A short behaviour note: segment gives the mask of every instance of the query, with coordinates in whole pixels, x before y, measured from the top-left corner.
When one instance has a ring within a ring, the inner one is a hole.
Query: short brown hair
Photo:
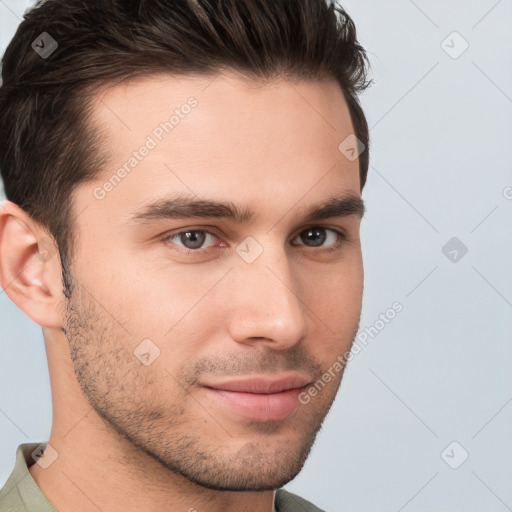
[[[343,8],[325,0],[40,0],[25,15],[2,59],[2,83],[0,91],[0,169],[7,198],[22,208],[54,238],[59,248],[66,283],[66,261],[71,258],[73,245],[72,193],[77,185],[94,179],[102,169],[106,156],[102,155],[99,134],[88,126],[91,97],[100,86],[153,73],[188,74],[215,74],[225,69],[237,71],[255,79],[264,79],[282,75],[310,81],[333,77],[339,82],[349,109],[356,137],[364,144],[365,150],[359,157],[361,191],[365,183],[368,169],[369,129],[357,95],[373,82],[366,79],[368,63],[365,51],[357,41],[354,23]],[[44,31],[59,44],[45,59],[32,46]]]

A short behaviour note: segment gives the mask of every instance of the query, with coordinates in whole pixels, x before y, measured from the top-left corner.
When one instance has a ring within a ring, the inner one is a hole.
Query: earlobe
[[[53,239],[49,238],[39,224],[14,203],[6,200],[0,204],[0,285],[13,302],[34,321],[43,327],[62,327],[63,322],[60,305],[62,301],[62,285],[59,271],[60,267],[59,256]]]

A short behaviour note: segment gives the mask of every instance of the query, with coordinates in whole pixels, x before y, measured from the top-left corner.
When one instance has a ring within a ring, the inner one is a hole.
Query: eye
[[[345,233],[334,229],[318,226],[301,231],[294,241],[292,245],[305,245],[309,247],[327,247],[328,251],[335,250],[340,247],[346,239]],[[210,244],[204,247],[207,242],[218,238],[215,234],[207,230],[201,229],[189,229],[174,233],[166,234],[161,238],[163,242],[173,244],[193,252],[198,252],[202,249],[206,249],[213,244]],[[296,239],[304,243],[295,243]],[[221,246],[227,246],[223,242]]]
[[[302,231],[295,240],[299,239],[307,243],[303,244],[295,244],[298,245],[307,245],[310,247],[316,247],[323,246],[325,241],[329,239],[332,243],[326,245],[331,246],[331,250],[340,247],[346,239],[344,232],[333,229],[317,226]]]
[[[167,235],[161,239],[166,242],[171,242],[177,245],[180,245],[184,248],[190,250],[195,250],[202,249],[205,242],[208,238],[218,238],[208,230],[191,229],[179,232]]]

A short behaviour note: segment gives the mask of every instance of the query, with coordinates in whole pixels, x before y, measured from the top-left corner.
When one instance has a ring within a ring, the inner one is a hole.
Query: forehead
[[[233,198],[261,204],[261,197],[278,197],[286,201],[297,200],[306,194],[321,196],[346,193],[359,194],[359,163],[344,156],[337,147],[353,132],[349,111],[338,83],[333,80],[318,82],[292,81],[282,76],[266,82],[256,82],[234,74],[221,74],[214,76],[176,76],[160,74],[118,84],[98,92],[93,101],[92,122],[107,135],[104,143],[110,162],[93,183],[87,185],[90,200],[93,188],[112,182],[101,206],[131,211],[151,197],[178,192],[219,199]]]
[[[230,142],[243,141],[243,149],[231,144],[223,155],[239,153],[256,148],[268,154],[270,149],[279,148],[278,154],[286,151],[285,142],[304,140],[308,151],[330,147],[345,136],[353,132],[349,111],[338,83],[334,80],[316,81],[293,81],[284,77],[277,77],[271,80],[258,82],[233,73],[213,76],[197,76],[150,75],[109,87],[98,92],[95,98],[92,118],[111,133],[110,151],[125,150],[125,145],[135,148],[141,141],[141,137],[154,134],[161,126],[165,131],[162,135],[168,135],[160,146],[171,148],[182,132],[188,132],[187,148],[205,146],[208,141],[216,141],[207,148],[211,150],[216,146],[223,150]],[[166,130],[164,125],[169,122],[173,125],[171,134]],[[190,111],[189,105],[193,100],[197,105]],[[222,140],[228,143],[219,145]],[[275,140],[277,133],[281,138]]]

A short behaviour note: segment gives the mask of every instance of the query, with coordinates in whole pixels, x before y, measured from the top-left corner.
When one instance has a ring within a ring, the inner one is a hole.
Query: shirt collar
[[[33,478],[28,469],[36,460],[32,455],[41,445],[41,443],[25,443],[18,446],[16,453],[16,460],[15,465],[10,475],[3,488],[0,489],[0,509],[13,510],[37,510],[43,512],[57,512],[41,490]],[[46,443],[42,443],[44,447]]]

